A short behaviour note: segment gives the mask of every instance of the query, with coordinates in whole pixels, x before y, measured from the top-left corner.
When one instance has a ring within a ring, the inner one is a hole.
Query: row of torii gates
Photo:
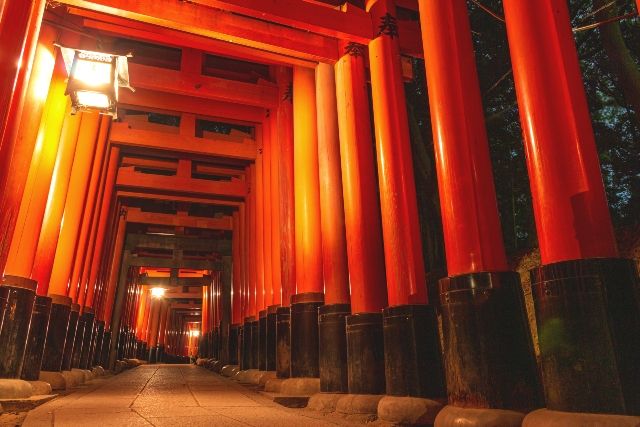
[[[526,152],[542,266],[530,271],[541,350],[539,377],[518,276],[509,269],[503,244],[466,2],[462,0],[419,0],[448,275],[438,282],[439,293],[427,294],[400,54],[402,33],[394,0],[369,0],[362,10],[351,4],[333,10],[312,2],[197,1],[176,6],[165,0],[150,5],[116,0],[65,0],[60,3],[90,11],[170,27],[163,10],[203,10],[212,6],[241,15],[301,28],[312,34],[332,32],[338,50],[334,60],[309,61],[316,53],[301,55],[289,51],[291,65],[274,67],[279,100],[264,120],[255,160],[246,167],[247,190],[232,217],[232,279],[229,289],[212,285],[203,288],[200,355],[240,364],[241,369],[275,370],[280,377],[320,377],[322,391],[436,398],[447,396],[449,406],[529,411],[543,406],[560,411],[640,415],[640,321],[637,274],[633,262],[619,257],[608,209],[566,1],[502,1]],[[170,358],[182,357],[187,324],[167,326],[167,317],[144,309],[143,269],[129,269],[118,285],[126,221],[114,204],[115,175],[120,158],[117,146],[107,150],[111,118],[91,113],[68,116],[64,94],[65,80],[43,56],[55,54],[53,27],[41,24],[46,1],[3,0],[1,5],[0,156],[0,266],[4,272],[1,301],[0,373],[3,378],[19,378],[24,366],[35,380],[40,370],[59,371],[73,337],[81,343],[77,363],[113,363],[117,358],[146,355],[143,349],[163,347],[166,334],[182,337]],[[356,16],[370,37],[349,38],[344,30]],[[253,42],[264,51],[282,54],[266,39]],[[79,338],[73,328],[84,317],[86,333]],[[191,32],[192,27],[175,24],[173,28]],[[46,188],[32,184],[48,178]],[[230,29],[227,39],[238,42]]]

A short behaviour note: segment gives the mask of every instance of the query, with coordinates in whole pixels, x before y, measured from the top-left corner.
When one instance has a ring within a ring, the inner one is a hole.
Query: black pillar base
[[[229,364],[233,365],[237,365],[239,360],[238,355],[238,347],[239,333],[240,325],[231,325],[229,331]]]
[[[94,330],[94,324],[95,314],[92,309],[86,308],[84,309],[86,310],[83,314],[85,326],[84,331],[82,338],[82,344],[79,363],[79,367],[82,369],[90,369],[90,361],[91,343],[93,338]]]
[[[251,360],[250,369],[259,369],[259,364],[260,340],[260,335],[259,320],[254,318],[254,320],[250,323],[251,333]]]
[[[98,364],[102,366],[105,369],[109,369],[109,362],[111,342],[112,331],[105,331],[103,336],[101,349],[100,352],[100,358]]]
[[[291,355],[290,336],[290,307],[279,307],[276,311],[276,376],[279,378],[290,378],[290,359]]]
[[[165,363],[166,360],[165,347],[164,345],[160,345],[157,347],[156,354],[156,361],[159,363]]]
[[[332,304],[319,307],[319,316],[318,320],[319,332],[319,356],[320,388],[321,392],[338,393],[348,393],[348,385],[347,356],[346,331],[346,318],[351,312],[350,304]]]
[[[448,400],[453,406],[505,409],[528,412],[543,405],[534,354],[519,276],[516,272],[483,272],[441,279],[439,283],[442,312],[442,321]]]
[[[352,394],[385,394],[385,371],[383,326],[382,313],[358,313],[346,317],[346,329],[348,372],[348,391]]]
[[[7,292],[7,301],[4,314],[0,324],[0,378],[20,378],[21,374],[33,308],[35,300],[36,281],[30,279],[14,276],[4,276],[0,284]]]
[[[266,322],[266,331],[265,335],[266,347],[266,371],[276,371],[276,345],[277,323],[277,312],[278,306],[273,306],[267,307]]]
[[[240,361],[240,370],[247,370],[251,368],[252,335],[251,326],[252,317],[245,318],[242,330],[242,357]]]
[[[149,348],[148,357],[148,361],[150,364],[154,364],[156,363],[157,353],[157,348],[156,346]]]
[[[92,344],[91,351],[91,360],[93,366],[101,365],[102,348],[104,337],[104,333],[105,321],[100,320],[95,323],[95,337]]]
[[[632,260],[618,259],[586,259],[549,264],[531,271],[532,287],[541,355],[541,364],[547,408],[552,410],[576,412],[597,412],[636,415],[640,415],[640,292],[637,270]]]
[[[324,295],[320,293],[305,293],[291,296],[291,316],[290,320],[291,334],[291,377],[319,377],[318,320],[318,308],[324,303]]]
[[[262,371],[266,371],[267,362],[266,358],[267,346],[266,340],[267,332],[267,310],[261,310],[259,313],[259,340],[260,344],[258,354],[259,360],[258,369]]]
[[[51,295],[52,300],[51,311],[44,349],[41,370],[55,372],[61,371],[62,367],[65,345],[71,310],[71,300],[69,297],[57,295]]]
[[[0,285],[0,330],[2,329],[2,325],[4,317],[6,306],[7,308],[9,293],[9,288],[4,287]]]
[[[38,380],[41,367],[47,333],[51,311],[52,298],[44,296],[36,296],[34,307],[32,314],[26,349],[21,376],[22,380],[34,381]]]
[[[73,357],[74,342],[76,337],[76,333],[78,328],[79,314],[79,310],[80,308],[78,304],[74,303],[71,306],[71,311],[67,333],[65,343],[64,353],[63,357],[62,370],[65,371],[71,370]]]
[[[79,315],[75,333],[72,354],[72,359],[71,368],[80,368],[80,364],[82,352],[85,329],[87,325],[87,319],[84,313]]]
[[[383,319],[386,395],[438,398],[446,395],[437,319],[434,307],[429,305],[403,305],[383,309]]]

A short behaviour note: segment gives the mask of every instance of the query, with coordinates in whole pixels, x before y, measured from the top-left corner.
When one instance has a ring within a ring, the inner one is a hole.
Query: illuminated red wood
[[[429,101],[435,148],[435,152],[448,274],[452,276],[485,271],[504,271],[508,270],[499,218],[479,84],[477,75],[466,1],[462,0],[419,0],[423,33],[424,49],[430,54],[425,62],[429,89]]]
[[[24,277],[30,277],[35,259],[38,240],[40,233],[59,145],[62,126],[68,105],[68,100],[64,93],[66,89],[66,71],[58,66],[53,78],[38,131],[36,147],[33,155],[16,225],[13,234],[9,255],[4,273]],[[33,68],[37,69],[38,62],[37,58]],[[43,34],[47,31],[45,26]]]
[[[271,262],[272,300],[272,305],[280,305],[282,301],[282,282],[281,259],[281,245],[280,190],[280,164],[281,158],[278,124],[278,114],[276,108],[270,112],[270,142],[269,146],[270,152],[270,181],[269,185],[270,195],[270,239],[271,245],[268,249],[270,254]]]
[[[193,195],[220,196],[238,198],[242,198],[246,195],[247,189],[246,183],[240,180],[224,181],[216,181],[176,176],[153,175],[134,171],[133,168],[120,168],[118,172],[116,183],[118,188],[143,191],[163,192],[169,194]]]
[[[407,116],[398,42],[391,20],[396,16],[395,6],[392,0],[367,1],[367,9],[371,11],[375,24],[382,25],[389,23],[383,30],[369,45],[369,54],[378,166],[378,173],[382,218],[388,297],[389,306],[427,303],[426,286],[417,209],[416,195]]]
[[[151,192],[147,193],[119,190],[116,193],[118,198],[126,197],[127,198],[134,198],[146,200],[160,200],[179,201],[193,203],[198,203],[207,205],[226,206],[232,206],[236,207],[240,206],[242,202],[238,201],[219,199],[209,199],[205,198],[175,195],[160,194]]]
[[[151,311],[148,330],[147,337],[146,341],[147,341],[149,349],[151,349],[156,346],[157,342],[158,334],[158,327],[160,319],[161,300],[157,298],[153,298],[151,304]]]
[[[248,316],[248,268],[247,264],[248,246],[246,226],[246,206],[247,202],[240,204],[238,211],[239,243],[240,255],[241,293],[241,308],[240,323]]]
[[[109,220],[109,214],[111,210],[114,189],[120,151],[118,147],[111,147],[102,197],[96,233],[96,238],[90,262],[88,279],[89,289],[94,288],[99,285],[98,278],[102,260],[107,227]],[[88,291],[86,306],[93,307],[93,298],[94,294]]]
[[[249,293],[248,302],[248,317],[254,316],[258,316],[256,298],[257,288],[257,270],[256,235],[256,190],[256,181],[255,177],[256,173],[255,164],[248,167],[247,180],[249,182],[250,190],[247,199],[247,204],[246,227],[248,238],[248,254],[247,258],[249,266],[249,284],[248,289]]]
[[[220,157],[226,157],[244,160],[255,160],[257,146],[254,140],[247,138],[241,143],[231,144],[223,137],[218,140],[198,138],[194,136],[178,135],[162,132],[130,129],[126,123],[114,123],[111,130],[110,139],[112,144],[133,148],[163,150],[187,154]]]
[[[258,139],[258,150],[255,165],[255,174],[251,174],[254,183],[253,188],[255,188],[254,223],[253,227],[255,231],[255,253],[256,275],[256,310],[259,311],[265,309],[265,278],[264,245],[264,175],[263,162],[264,158],[263,139],[261,135]]]
[[[166,340],[167,330],[169,326],[168,324],[169,320],[169,314],[170,308],[168,303],[164,301],[162,308],[162,313],[160,323],[158,341],[158,346],[165,346]]]
[[[135,39],[166,45],[180,47],[190,47],[221,56],[260,63],[284,65],[295,65],[313,67],[313,62],[259,49],[239,45],[179,31],[173,29],[154,26],[139,22],[134,22],[117,17],[75,8],[70,8],[70,13],[90,18],[83,21],[84,27],[100,30],[101,32],[124,36]]]
[[[133,93],[127,90],[123,90],[119,92],[119,105],[123,108],[137,109],[134,107],[141,107],[145,110],[154,111],[162,113],[182,112],[186,112],[214,118],[219,118],[227,121],[244,123],[259,122],[264,115],[264,109],[259,107],[248,106],[218,101],[211,101],[206,99],[140,89]]]
[[[36,141],[35,135],[43,108],[53,67],[53,58],[40,57],[33,78],[30,78],[45,4],[44,0],[33,1],[26,5],[21,0],[6,0],[3,4],[0,31],[1,58],[0,63],[0,204],[2,208],[0,215],[0,273],[4,270],[10,247],[13,230],[16,222],[34,148]],[[50,44],[52,39],[48,38],[42,42]],[[21,123],[28,123],[29,127],[20,126]]]
[[[47,292],[56,249],[58,242],[63,214],[69,186],[71,173],[75,155],[82,115],[73,115],[66,114],[60,137],[60,141],[46,207],[36,251],[36,255],[31,277],[38,282],[38,292]],[[59,295],[66,296],[66,290]]]
[[[105,327],[107,330],[110,326],[115,298],[115,294],[117,289],[118,283],[117,283],[121,265],[122,253],[126,235],[126,209],[122,209],[119,214],[115,242],[113,246],[113,251],[111,255],[112,261],[111,261],[105,285],[105,291],[104,314]]]
[[[332,65],[320,63],[316,69],[317,119],[318,127],[318,155],[321,216],[322,250],[325,304],[350,304],[349,285],[349,275],[347,261],[342,179],[341,175],[340,150],[334,70]]]
[[[280,249],[282,291],[281,292],[281,303],[284,307],[289,305],[291,296],[295,291],[295,281],[296,277],[295,266],[295,237],[294,233],[295,227],[294,174],[293,123],[292,84],[292,72],[291,68],[275,67],[275,75],[279,90],[280,103],[277,110],[277,128],[280,153],[278,166],[280,171],[279,188],[280,194],[279,199],[280,231],[281,251]]]
[[[241,254],[240,217],[239,212],[233,212],[233,219],[232,244],[232,287],[231,300],[232,316],[231,321],[233,325],[241,324],[243,320],[242,315],[241,303],[242,293],[242,275],[241,271],[242,267]]]
[[[273,303],[273,283],[272,260],[272,246],[271,242],[272,236],[272,206],[271,183],[271,147],[273,143],[271,139],[271,129],[272,121],[267,117],[263,123],[262,134],[263,138],[262,177],[263,225],[262,224],[264,275],[265,300],[264,307],[270,307]]]
[[[296,294],[313,292],[318,293],[323,293],[322,252],[318,164],[318,144],[316,114],[315,70],[306,69],[295,67],[293,75],[293,107],[294,129],[294,183],[295,205],[295,243],[296,265]]]
[[[387,294],[385,276],[385,262],[382,236],[380,210],[376,184],[375,159],[373,149],[365,61],[363,54],[365,46],[352,46],[335,64],[336,80],[337,106],[339,125],[345,224],[351,296],[352,313],[378,312],[387,306]]]
[[[335,60],[337,55],[337,43],[335,39],[284,26],[276,26],[267,22],[187,2],[175,2],[171,0],[155,0],[151,2],[120,0],[65,0],[61,3],[81,8],[109,14],[190,33],[231,42],[241,45],[315,61],[328,61]]]
[[[216,218],[195,217],[184,215],[179,215],[149,212],[145,212],[138,208],[128,208],[127,222],[160,225],[165,225],[179,227],[187,227],[207,229],[232,230],[232,216],[227,216]]]
[[[49,293],[57,295],[68,295],[77,303],[77,291],[69,287],[69,283],[73,265],[71,261],[75,258],[83,211],[87,195],[88,184],[94,157],[100,121],[99,113],[82,113],[82,117],[78,137],[76,153],[73,164],[60,232],[50,277]]]
[[[90,241],[91,227],[94,215],[97,209],[96,200],[98,194],[100,182],[100,178],[104,165],[104,159],[106,151],[109,126],[111,119],[109,116],[100,116],[100,125],[95,152],[87,189],[87,194],[82,215],[82,219],[75,251],[75,260],[69,283],[70,295],[73,299],[74,289],[77,293],[78,301],[81,307],[84,305],[87,289],[86,284],[81,282],[82,273],[87,257],[87,251]]]
[[[370,17],[362,10],[347,3],[342,10],[327,7],[311,3],[294,0],[265,0],[258,2],[251,0],[194,0],[195,4],[200,4],[292,27],[332,37],[346,39],[357,42],[366,43],[373,37]]]
[[[517,95],[525,143],[525,149],[542,263],[546,264],[573,259],[601,257],[616,257],[618,253],[600,170],[597,152],[566,2],[554,0],[538,3],[505,0],[503,3]]]
[[[130,80],[133,87],[178,94],[193,97],[260,107],[273,107],[277,102],[277,88],[271,85],[263,83],[254,84],[222,79],[217,77],[205,76],[193,72],[172,70],[138,64],[129,63]]]

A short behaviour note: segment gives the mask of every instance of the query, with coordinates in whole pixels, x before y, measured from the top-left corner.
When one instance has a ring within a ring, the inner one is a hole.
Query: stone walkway
[[[291,409],[275,404],[265,396],[222,376],[193,365],[144,365],[109,378],[97,379],[69,394],[58,398],[29,412],[23,425],[29,427],[54,426],[58,427],[103,426],[218,426],[222,427],[251,426],[300,426],[309,427],[338,425],[349,426],[358,425],[333,415],[326,416],[308,409]]]

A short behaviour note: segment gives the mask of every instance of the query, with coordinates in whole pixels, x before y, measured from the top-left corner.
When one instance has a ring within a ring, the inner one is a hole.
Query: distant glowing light
[[[198,330],[190,330],[189,332],[189,336],[192,337],[199,337],[200,333],[200,331]]]
[[[162,298],[165,294],[166,290],[167,289],[159,287],[155,287],[151,289],[151,293],[152,297],[158,298]]]
[[[85,107],[100,109],[105,109],[109,108],[110,104],[109,97],[105,94],[96,92],[86,91],[79,91],[75,93],[79,104]]]

